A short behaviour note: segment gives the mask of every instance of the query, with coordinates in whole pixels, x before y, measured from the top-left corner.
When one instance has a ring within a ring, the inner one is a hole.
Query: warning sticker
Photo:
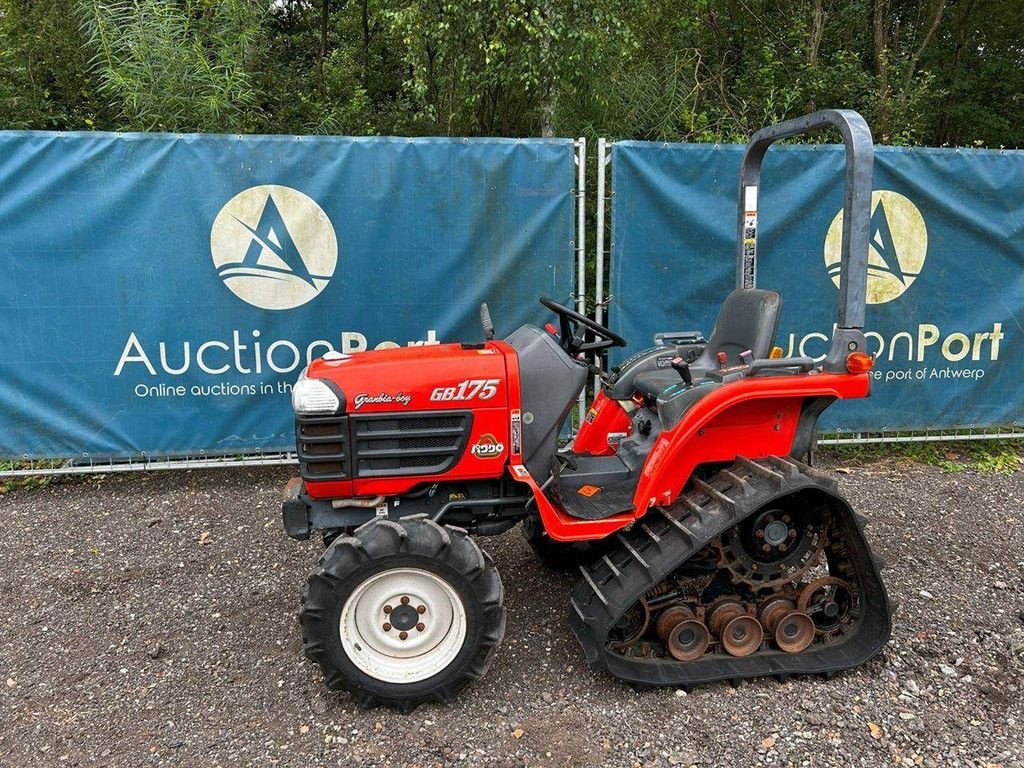
[[[510,414],[511,428],[511,451],[513,455],[519,455],[522,453],[521,438],[521,423],[522,419],[520,409],[513,409]]]
[[[578,489],[578,494],[589,498],[601,492],[602,489],[599,487],[591,485],[585,485]]]

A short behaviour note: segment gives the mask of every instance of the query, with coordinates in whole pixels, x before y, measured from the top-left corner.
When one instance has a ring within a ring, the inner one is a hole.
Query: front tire
[[[502,583],[492,560],[462,529],[439,525],[421,516],[398,521],[372,520],[349,536],[341,535],[330,544],[311,574],[303,591],[300,621],[303,628],[306,655],[320,665],[328,688],[349,691],[359,705],[387,704],[409,711],[427,700],[450,701],[468,682],[483,676],[505,631]]]

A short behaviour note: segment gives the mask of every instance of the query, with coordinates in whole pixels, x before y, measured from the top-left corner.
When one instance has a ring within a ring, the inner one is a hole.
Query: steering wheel
[[[543,296],[539,302],[558,316],[560,325],[559,344],[570,356],[575,357],[582,352],[595,351],[613,347],[626,347],[626,341],[611,330],[586,316],[570,308]],[[588,334],[592,340],[587,341]]]

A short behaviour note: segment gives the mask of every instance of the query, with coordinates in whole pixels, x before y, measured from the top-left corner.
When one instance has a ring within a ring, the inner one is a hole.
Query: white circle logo
[[[922,270],[927,252],[927,230],[923,216],[912,201],[899,193],[887,189],[872,192],[872,210],[870,222],[867,289],[867,304],[882,304],[897,298],[907,290]],[[829,275],[836,286],[840,286],[840,267],[843,211],[840,210],[831,223],[824,243],[824,260]]]
[[[334,274],[338,257],[337,237],[328,216],[312,198],[292,188],[278,185],[260,185],[243,190],[226,203],[217,216],[211,229],[211,250],[213,262],[222,281],[236,296],[256,307],[274,310],[290,309],[307,303],[322,292]]]

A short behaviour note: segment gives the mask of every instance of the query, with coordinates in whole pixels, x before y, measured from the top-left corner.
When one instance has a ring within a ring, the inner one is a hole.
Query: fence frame
[[[0,463],[0,478],[13,478],[41,475],[89,475],[139,471],[185,469],[204,469],[293,465],[297,463],[297,454],[293,451],[254,452],[239,454],[218,454],[201,451],[175,455],[151,455],[144,450],[135,456],[112,458],[98,458],[84,452],[72,458],[32,459],[26,454],[19,460],[12,460],[10,469],[5,469]],[[570,245],[574,255],[572,299],[578,311],[585,314],[587,280],[586,255],[586,137],[573,139],[575,175],[571,189],[575,206],[576,233]],[[575,433],[586,410],[586,390],[579,396],[579,406],[570,416],[570,427]]]
[[[38,475],[104,474],[137,471],[280,466],[297,464],[297,457],[294,451],[221,455],[200,451],[195,454],[153,457],[142,451],[137,458],[97,459],[86,453],[74,458],[32,460],[26,454],[12,469],[0,469],[0,478],[13,478]],[[607,219],[612,214],[615,192],[608,180],[608,171],[612,164],[614,142],[599,136],[594,155],[596,170],[596,207],[594,285],[595,320],[601,324],[615,296],[605,294],[608,265],[613,254],[614,242],[606,243]],[[852,431],[821,433],[816,445],[833,446],[918,442],[938,442],[980,440],[1024,440],[1024,427],[970,427],[964,428],[932,430]],[[586,209],[587,141],[584,136],[573,140],[576,175],[573,192],[576,208],[576,234],[571,246],[575,255],[573,298],[578,312],[586,314],[587,280],[586,247]],[[574,435],[586,410],[586,387],[579,396],[578,407],[571,416],[571,430]],[[599,388],[599,379],[595,375],[594,392]]]
[[[1017,430],[1012,427],[972,427],[926,430],[898,430],[821,432],[816,441],[816,445],[855,445],[918,442],[938,442],[976,440],[1024,440],[1024,426]],[[603,287],[606,276],[606,254],[610,262],[614,249],[614,241],[605,248],[605,203],[610,209],[614,204],[615,190],[606,181],[606,166],[610,168],[612,163],[612,149],[616,142],[609,142],[604,138],[598,138],[596,161],[597,165],[596,189],[597,201],[597,218],[595,252],[595,316],[598,322],[602,322],[603,312],[616,299],[612,294],[604,298]],[[595,376],[595,392],[598,384]]]

